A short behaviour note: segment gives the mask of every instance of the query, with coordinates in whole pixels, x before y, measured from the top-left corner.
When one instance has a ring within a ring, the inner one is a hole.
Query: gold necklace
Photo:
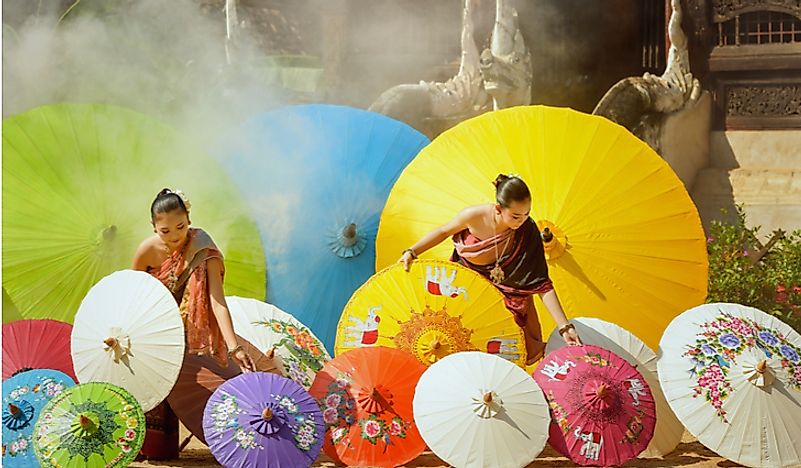
[[[490,277],[491,281],[497,284],[502,283],[505,278],[505,274],[503,270],[500,266],[500,256],[498,250],[498,242],[499,241],[495,240],[494,245],[496,256],[496,262],[494,268],[490,272]],[[493,214],[493,230],[496,238],[498,237],[497,230],[497,223],[495,220],[495,214]],[[511,239],[511,235],[506,241],[504,245],[503,251],[505,252]]]
[[[189,243],[189,237],[184,242],[180,249],[170,254],[169,261],[170,259],[169,270],[166,287],[172,292],[178,280],[176,273],[177,268],[180,266],[180,262],[185,261],[184,256],[185,250]]]

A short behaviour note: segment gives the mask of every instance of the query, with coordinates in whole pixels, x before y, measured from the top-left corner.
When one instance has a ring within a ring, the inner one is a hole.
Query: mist
[[[231,123],[239,122],[251,114],[272,108],[286,101],[278,91],[267,87],[255,69],[228,63],[225,48],[225,18],[223,13],[189,0],[151,0],[119,1],[105,3],[81,1],[65,16],[66,8],[54,8],[59,2],[42,2],[50,6],[32,13],[17,2],[4,2],[3,81],[3,116],[7,117],[41,105],[63,102],[89,102],[125,106],[163,120],[203,141]],[[266,53],[249,46],[244,36],[237,49],[238,63],[254,63],[265,57]]]

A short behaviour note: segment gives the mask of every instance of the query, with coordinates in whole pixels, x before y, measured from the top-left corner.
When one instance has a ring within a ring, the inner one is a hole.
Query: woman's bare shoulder
[[[161,239],[157,235],[153,235],[144,239],[140,244],[136,251],[148,252],[151,251],[158,251],[163,247]]]
[[[158,236],[154,235],[143,240],[138,247],[134,255],[133,268],[138,269],[146,270],[147,267],[153,267],[159,264],[160,255],[163,250],[163,245]]]
[[[470,206],[462,210],[460,214],[466,222],[473,222],[480,221],[487,217],[491,212],[493,205],[489,204],[484,204],[480,205],[476,205]]]

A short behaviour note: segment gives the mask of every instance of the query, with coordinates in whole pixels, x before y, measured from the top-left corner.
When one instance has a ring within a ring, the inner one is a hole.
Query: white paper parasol
[[[81,383],[93,381],[108,382],[124,388],[136,397],[146,412],[157,406],[168,394],[176,381],[182,363],[185,345],[183,323],[175,300],[167,288],[159,281],[147,273],[129,270],[121,270],[105,277],[92,287],[84,298],[76,315],[71,338],[71,349],[76,375]]]
[[[415,421],[424,440],[436,455],[456,467],[522,467],[527,465],[542,451],[548,438],[548,427],[550,420],[548,405],[539,386],[526,372],[514,364],[494,355],[478,352],[461,352],[445,356],[426,370],[417,385],[413,402]]]

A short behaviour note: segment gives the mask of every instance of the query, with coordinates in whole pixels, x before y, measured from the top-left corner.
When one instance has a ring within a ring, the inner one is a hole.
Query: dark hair
[[[151,205],[151,219],[155,219],[157,214],[166,213],[176,210],[180,210],[188,215],[189,211],[181,197],[170,189],[164,187],[157,195]]]
[[[528,187],[522,179],[515,175],[499,174],[492,184],[496,187],[496,202],[504,208],[508,208],[511,203],[524,201],[530,199],[531,195]]]

